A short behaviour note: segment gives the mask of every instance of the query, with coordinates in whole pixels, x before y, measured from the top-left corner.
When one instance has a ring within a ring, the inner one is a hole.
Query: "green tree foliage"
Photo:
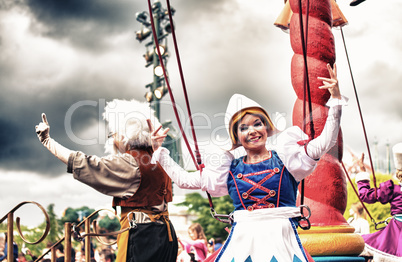
[[[43,250],[45,250],[48,244],[52,243],[53,242],[49,239],[56,237],[53,235],[56,233],[61,233],[59,234],[63,233],[59,231],[58,232],[51,229],[48,235],[43,241],[38,244],[34,245],[28,244],[24,244],[22,240],[19,236],[15,236],[14,238],[19,247],[20,250],[25,245],[32,253],[33,254],[37,256],[41,254]],[[38,241],[45,231],[46,227],[46,222],[41,223],[37,228],[32,229],[28,229],[24,226],[22,226],[24,233],[24,237],[30,241],[31,242]],[[51,219],[50,224],[54,224]]]
[[[115,216],[112,220],[109,216],[104,216],[104,217],[100,219],[99,223],[99,227],[103,229],[107,232],[114,232],[120,230],[120,223],[118,218],[116,217]]]
[[[72,208],[68,207],[70,208],[65,209],[63,215],[60,220],[60,223],[63,224],[67,222],[75,223],[79,223],[80,222],[78,213]]]
[[[200,223],[203,228],[208,239],[212,237],[226,239],[228,234],[225,228],[228,227],[230,228],[230,224],[227,224],[219,221],[212,217],[211,213],[208,199],[202,196],[198,193],[190,193],[192,194],[187,194],[184,202],[177,204],[179,206],[187,206],[189,211],[194,213],[199,217],[194,222]],[[231,198],[227,195],[222,197],[216,198],[212,198],[215,210],[217,214],[222,214],[226,215],[230,214],[234,210]]]
[[[372,204],[363,203],[369,212],[372,217],[377,223],[383,221],[391,216],[390,211],[390,203],[382,204],[379,202],[376,203]],[[358,202],[359,200],[358,196],[353,189],[353,187],[348,182],[347,191],[347,206],[344,215],[345,219],[348,219],[350,217],[349,212],[352,203]],[[388,180],[392,179],[392,176],[388,174],[376,174],[376,178],[377,188],[379,184]],[[370,223],[370,232],[372,233],[376,231],[375,224],[371,221],[369,216],[367,215],[367,219]],[[356,191],[358,190],[354,179],[352,179],[353,186],[355,187]],[[374,186],[373,179],[372,177],[370,182],[372,189]],[[394,180],[394,183],[399,183],[398,181]],[[381,227],[385,225],[383,224],[378,226]]]
[[[63,215],[59,222],[60,222],[60,224],[64,225],[64,223],[69,222],[77,224],[81,222],[82,220],[90,215],[94,212],[95,212],[95,209],[92,209],[86,206],[82,206],[84,207],[76,208],[74,209],[69,207],[65,210]],[[98,217],[98,214],[97,214],[90,218],[91,222]]]
[[[56,215],[54,212],[54,204],[49,204],[47,208],[47,212],[49,217],[50,225],[50,230],[46,240],[51,243],[55,243],[60,237],[62,234],[63,227],[60,227],[58,223]],[[44,229],[46,226],[46,222],[43,223]]]

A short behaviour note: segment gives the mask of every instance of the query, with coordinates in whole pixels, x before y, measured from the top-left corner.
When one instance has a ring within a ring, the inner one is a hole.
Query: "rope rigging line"
[[[343,32],[342,27],[340,27],[340,30],[344,47],[350,73],[354,91],[355,96],[359,112],[359,114],[363,130],[366,145],[368,152],[370,164],[372,170],[373,182],[375,190],[374,192],[375,196],[376,199],[377,197],[377,186],[375,172],[371,155],[371,153],[368,141],[367,134],[363,118],[363,116],[355,83],[352,70],[345,39]],[[348,173],[342,161],[342,165],[349,181],[353,189],[366,212],[369,216],[371,220],[374,224],[375,225],[375,229],[378,230],[377,226],[382,223],[387,223],[386,221],[378,222],[376,222],[374,218],[371,215],[361,198],[348,174]]]
[[[348,53],[346,45],[345,38],[343,32],[342,27],[340,27],[341,34],[345,51],[346,56],[350,73],[353,86],[354,90],[354,92],[358,108],[361,122],[364,134],[366,146],[368,151],[369,158],[370,164],[372,170],[373,182],[375,189],[375,196],[377,199],[377,185],[376,181],[375,172],[373,165],[370,148],[369,145],[365,126],[364,122],[361,108],[359,100],[355,83],[352,71]]]
[[[195,149],[196,158],[192,151],[186,136],[180,120],[179,116],[177,112],[176,103],[172,92],[170,86],[165,67],[159,47],[159,42],[157,37],[153,19],[149,19],[151,20],[152,31],[157,51],[158,56],[162,67],[169,94],[173,107],[174,111],[180,130],[190,154],[197,169],[202,172],[203,165],[202,163],[197,141],[191,112],[183,73],[179,53],[172,16],[170,4],[169,0],[166,0],[168,12],[170,23],[172,26],[172,36],[174,44],[176,56],[180,74],[183,90],[185,98],[186,106],[189,117]],[[225,221],[217,217],[211,197],[208,191],[206,191],[211,211],[213,217],[220,221],[225,222]],[[148,5],[151,18],[153,17],[152,13],[152,9],[150,0],[148,0]],[[226,215],[218,215],[222,216],[226,217]]]
[[[301,40],[302,46],[304,65],[304,78],[303,76],[304,84],[304,88],[303,97],[304,95],[303,104],[303,131],[306,132],[306,93],[307,97],[309,110],[310,129],[309,140],[313,139],[315,135],[314,125],[312,111],[312,107],[310,87],[307,59],[307,49],[308,27],[309,5],[309,0],[307,0],[306,7],[306,32],[304,35],[304,29],[302,13],[302,2],[303,1],[299,0],[299,23]]]
[[[300,34],[302,46],[303,54],[304,66],[303,85],[304,83],[303,92],[303,122],[302,120],[303,127],[303,131],[306,132],[306,95],[307,93],[309,111],[310,129],[309,140],[313,139],[315,135],[313,118],[312,111],[312,107],[310,87],[308,70],[307,59],[307,47],[306,47],[308,32],[308,26],[309,4],[309,0],[307,0],[306,11],[306,32],[304,35],[304,30],[302,12],[302,2],[303,1],[299,0],[299,22]],[[305,180],[303,179],[301,182],[300,195],[301,193],[300,201],[301,205],[304,205]]]
[[[166,0],[168,11],[169,18],[172,28],[172,36],[174,44],[176,56],[177,61],[181,79],[182,84],[183,92],[185,98],[187,110],[189,117],[192,134],[193,137],[195,142],[194,147],[195,145],[195,151],[197,162],[200,166],[201,164],[201,156],[199,150],[194,127],[192,114],[191,111],[189,104],[189,98],[188,100],[187,90],[184,78],[183,70],[182,69],[178,46],[177,44],[176,37],[173,20],[171,12],[170,1]]]
[[[148,4],[149,10],[151,17],[150,21],[151,21],[152,32],[154,39],[158,56],[162,67],[164,76],[169,92],[168,92],[170,97],[175,115],[182,135],[189,150],[189,152],[198,171],[200,169],[199,165],[196,160],[190,146],[182,125],[178,114],[176,104],[170,85],[166,71],[165,67],[159,47],[159,40],[157,36],[153,18],[152,8],[150,0],[148,0]],[[172,33],[174,29],[172,24]],[[196,144],[195,138],[194,140],[195,144]]]

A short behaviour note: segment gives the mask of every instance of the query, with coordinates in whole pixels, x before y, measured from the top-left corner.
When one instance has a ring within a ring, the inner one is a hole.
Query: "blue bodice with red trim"
[[[280,159],[275,151],[270,151],[270,157],[262,162],[251,164],[244,163],[244,156],[232,161],[227,183],[229,193],[233,201],[235,210],[241,210],[246,209],[250,211],[254,209],[279,207],[290,206],[294,207],[296,204],[297,189],[298,183],[288,171]]]

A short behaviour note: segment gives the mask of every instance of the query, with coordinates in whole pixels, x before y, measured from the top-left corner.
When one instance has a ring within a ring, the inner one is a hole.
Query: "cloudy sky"
[[[145,86],[152,81],[152,68],[146,68],[143,56],[146,50],[145,42],[136,41],[135,32],[142,27],[136,20],[135,13],[148,10],[147,1],[107,0],[34,1],[30,0],[0,0],[0,125],[0,217],[21,201],[36,201],[45,207],[52,202],[58,215],[67,207],[110,207],[111,199],[76,181],[67,173],[65,165],[51,155],[39,142],[33,128],[41,121],[40,113],[45,112],[51,127],[50,136],[70,149],[83,151],[88,154],[102,155],[106,132],[101,114],[105,103],[115,98],[144,100]],[[192,112],[197,115],[195,121],[197,136],[202,149],[208,148],[217,135],[223,136],[221,114],[225,112],[227,102],[233,93],[242,93],[257,101],[271,112],[278,112],[284,116],[289,127],[295,95],[290,83],[290,62],[293,54],[288,35],[272,25],[283,6],[283,0],[206,0],[202,1],[172,0],[177,39]],[[402,40],[400,11],[402,7],[402,0],[383,1],[368,0],[355,7],[349,6],[349,1],[341,0],[337,2],[350,23],[343,30],[373,157],[386,158],[386,144],[392,145],[402,141],[402,108],[400,86],[402,79]],[[344,110],[342,124],[345,148],[345,161],[349,160],[348,149],[358,154],[367,152],[340,30],[334,29],[339,80],[342,93],[350,98],[349,106]],[[184,107],[182,90],[171,38],[168,43],[171,56],[167,65],[173,90],[180,109]],[[36,224],[40,213],[36,208],[27,207],[16,213],[22,217],[22,224]],[[171,108],[167,105],[162,105],[161,121],[174,118]],[[26,213],[37,214],[26,219]],[[168,95],[163,101],[169,101]]]

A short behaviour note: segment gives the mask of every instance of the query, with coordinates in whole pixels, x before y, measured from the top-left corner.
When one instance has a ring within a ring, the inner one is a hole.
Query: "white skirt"
[[[295,207],[278,207],[280,208],[259,209],[251,211],[243,210],[234,212],[234,222],[230,234],[215,261],[226,262],[264,262],[273,261],[284,262],[307,261],[304,251],[297,233],[296,226],[292,223],[291,218],[300,217],[300,209]]]

